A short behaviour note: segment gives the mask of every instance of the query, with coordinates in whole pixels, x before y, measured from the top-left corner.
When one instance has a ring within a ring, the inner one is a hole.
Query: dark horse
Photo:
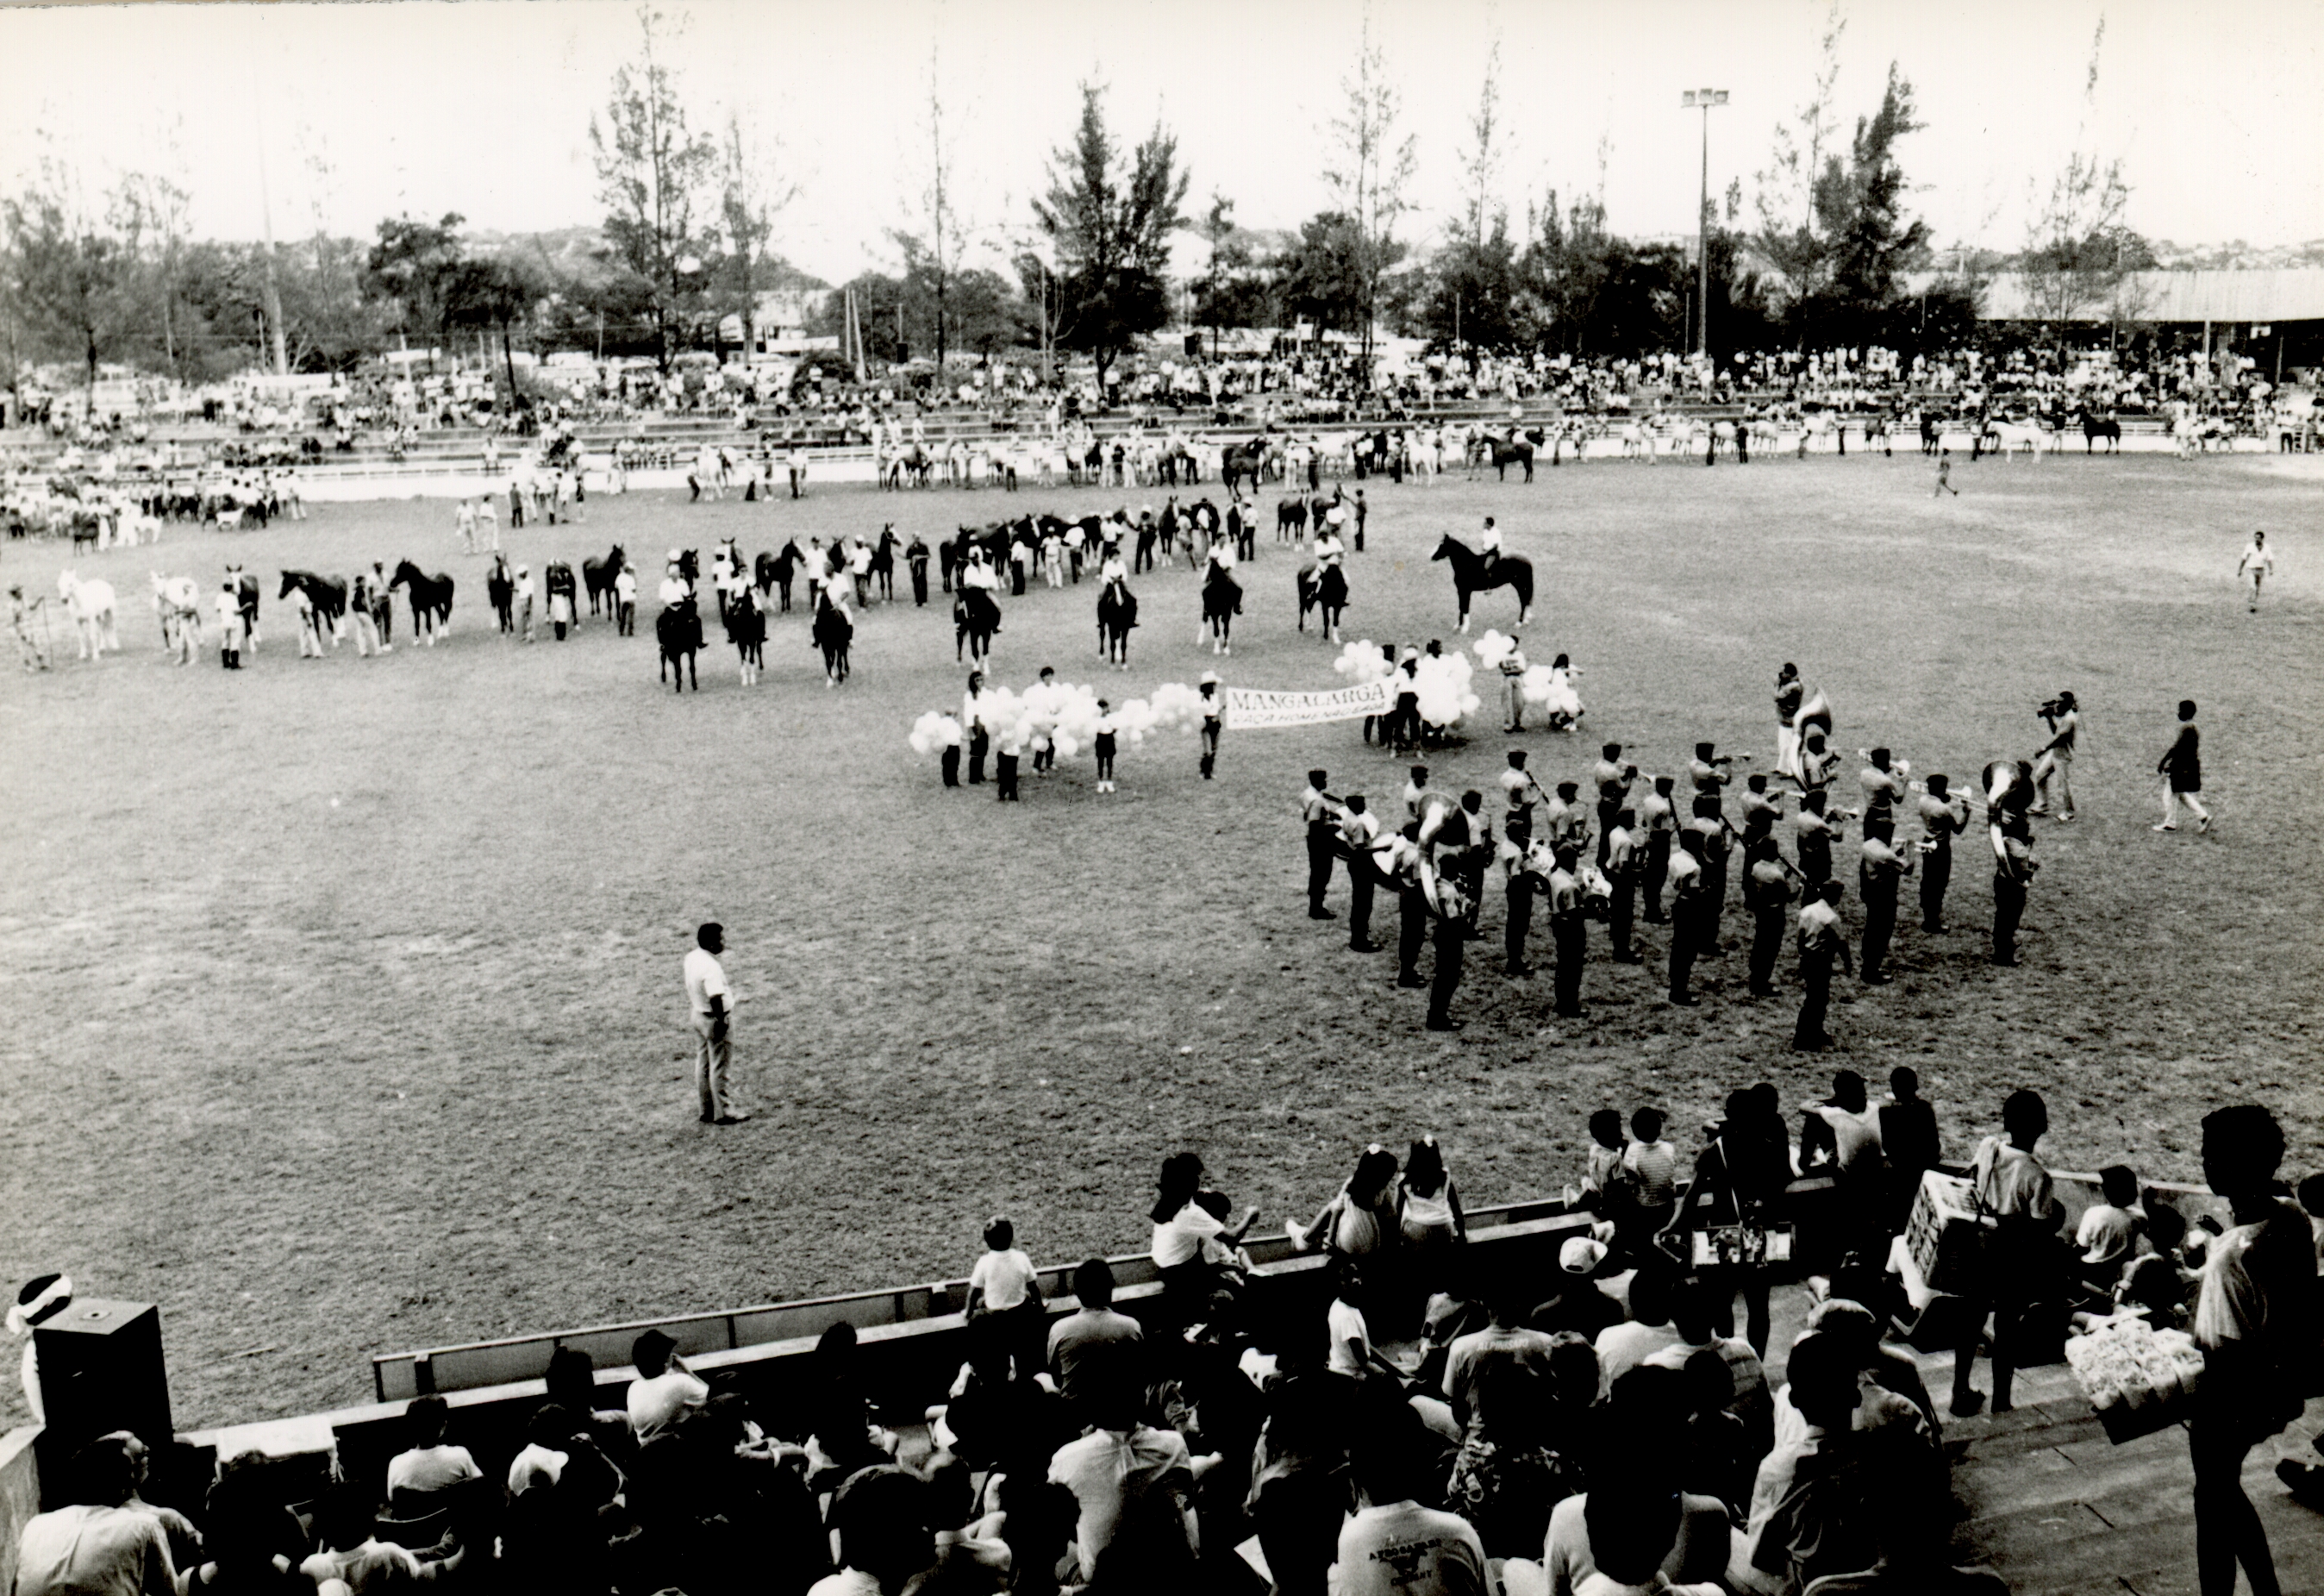
[[[510,567],[504,554],[495,554],[493,565],[488,571],[486,583],[488,600],[497,617],[501,632],[508,635],[514,632],[513,606],[514,586]]]
[[[1248,476],[1255,489],[1261,484],[1268,456],[1268,446],[1264,438],[1255,438],[1248,443],[1226,445],[1222,453],[1222,480],[1228,493],[1232,494],[1240,479]]]
[[[695,675],[696,657],[703,645],[704,632],[696,601],[690,592],[687,597],[660,610],[655,623],[662,679],[674,679],[674,690],[682,693],[691,678],[696,691],[699,691],[698,676]]]
[[[1498,480],[1506,481],[1506,469],[1511,465],[1522,465],[1525,483],[1534,481],[1535,450],[1532,443],[1513,437],[1510,440],[1489,439],[1492,464],[1496,466]]]
[[[390,582],[391,588],[404,587],[412,612],[414,632],[432,647],[439,632],[447,632],[455,587],[454,580],[447,574],[424,575],[408,558],[399,561]]]
[[[892,602],[894,598],[895,551],[898,542],[890,523],[884,526],[869,564],[869,575],[872,583],[883,601]]]
[[[1001,612],[991,592],[982,587],[962,587],[955,590],[954,610],[956,638],[956,662],[965,647],[969,660],[981,666],[989,657],[993,637],[1001,631]]]
[[[1102,658],[1127,671],[1130,632],[1137,624],[1138,602],[1124,583],[1117,579],[1104,584],[1097,605],[1097,623]]]
[[[2122,433],[2119,420],[2110,415],[2101,419],[2086,407],[2080,417],[2086,441],[2086,455],[2093,452],[2095,441],[2102,438],[2109,443],[2109,454],[2119,453]]]
[[[1299,610],[1299,630],[1304,633],[1309,613],[1320,606],[1322,630],[1329,641],[1339,642],[1339,624],[1349,597],[1345,572],[1338,564],[1326,564],[1319,569],[1312,565],[1302,568],[1297,575]]]
[[[930,486],[935,461],[924,447],[915,445],[891,457],[881,477],[881,487],[888,489],[902,489],[908,475],[910,485],[922,488]]]
[[[1231,620],[1241,609],[1242,588],[1224,568],[1213,563],[1203,581],[1203,624],[1197,628],[1196,641],[1199,645],[1204,627],[1210,632],[1214,654],[1231,654]]]
[[[342,637],[348,595],[347,582],[340,578],[328,578],[306,571],[284,570],[278,599],[287,599],[294,590],[304,590],[316,613],[318,635],[328,636],[335,650]]]
[[[582,565],[582,576],[586,587],[589,613],[593,617],[600,614],[601,598],[607,614],[615,609],[615,582],[625,562],[624,549],[616,543],[602,561],[595,558],[585,559]]]
[[[1467,632],[1471,595],[1506,586],[1514,588],[1521,605],[1517,624],[1528,624],[1534,590],[1534,573],[1529,560],[1521,556],[1502,555],[1488,574],[1483,558],[1458,540],[1446,533],[1432,556],[1432,560],[1450,560],[1458,595],[1460,631]]]
[[[792,608],[793,588],[798,568],[804,562],[805,557],[795,537],[786,542],[779,551],[771,557],[762,553],[759,558],[757,573],[762,592],[771,585],[778,592],[780,612],[788,613]]]
[[[827,586],[819,596],[816,616],[812,623],[813,640],[823,654],[828,687],[834,687],[847,679],[851,672],[850,655],[853,624],[844,608],[833,603]]]

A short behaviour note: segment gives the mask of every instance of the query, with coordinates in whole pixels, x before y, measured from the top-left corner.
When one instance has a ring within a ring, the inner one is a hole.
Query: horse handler
[[[683,962],[683,979],[698,1041],[695,1071],[702,1122],[725,1125],[749,1121],[752,1115],[736,1107],[731,1085],[731,992],[718,956],[724,950],[723,925],[709,921],[697,927],[697,947],[688,952]]]

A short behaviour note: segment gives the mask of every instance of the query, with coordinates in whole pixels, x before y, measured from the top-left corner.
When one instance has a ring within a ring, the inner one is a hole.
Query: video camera
[[[2053,697],[2043,701],[2037,709],[2037,715],[2054,730],[2056,721],[2063,716],[2068,711],[2068,707],[2059,697]]]

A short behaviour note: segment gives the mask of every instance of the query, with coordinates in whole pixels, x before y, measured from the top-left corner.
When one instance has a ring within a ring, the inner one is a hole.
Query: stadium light
[[[1702,114],[1701,186],[1698,208],[1699,248],[1698,332],[1697,353],[1708,357],[1708,195],[1707,180],[1708,160],[1708,114],[1710,109],[1729,104],[1729,90],[1703,88],[1683,91],[1682,108],[1699,108]]]

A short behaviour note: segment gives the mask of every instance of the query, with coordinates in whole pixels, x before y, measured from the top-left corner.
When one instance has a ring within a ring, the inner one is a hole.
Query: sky
[[[1331,124],[1366,29],[1380,49],[1416,154],[1406,235],[1437,236],[1458,211],[1480,84],[1498,40],[1505,134],[1496,193],[1517,224],[1543,193],[1602,194],[1614,229],[1638,238],[1692,231],[1705,131],[1681,90],[1724,88],[1731,100],[1709,115],[1709,180],[1714,195],[1740,180],[1748,217],[1776,127],[1809,99],[1834,11],[1829,0],[661,0],[678,37],[666,53],[698,126],[739,118],[765,170],[798,190],[779,220],[775,248],[828,281],[896,263],[889,229],[917,225],[935,85],[973,250],[995,261],[1028,235],[1048,157],[1073,132],[1081,82],[1102,84],[1112,126],[1129,138],[1167,124],[1191,173],[1190,214],[1222,193],[1245,226],[1288,228],[1330,203]],[[369,236],[383,216],[461,214],[478,228],[525,232],[599,220],[588,129],[616,68],[637,56],[637,8],[616,0],[351,0],[343,4],[0,5],[0,181],[14,187],[48,155],[71,162],[94,189],[133,169],[172,176],[191,193],[198,236],[254,238],[269,213],[278,238],[314,230]],[[2310,0],[2090,4],[2090,0],[1860,0],[1843,5],[1836,99],[1846,125],[1876,108],[1892,60],[1913,83],[1925,128],[1899,149],[1917,208],[1941,242],[2022,246],[2032,193],[2078,148],[2124,164],[2132,226],[2155,239],[2273,245],[2324,237],[2324,5]],[[2093,36],[2104,20],[2098,83],[2086,93]]]

